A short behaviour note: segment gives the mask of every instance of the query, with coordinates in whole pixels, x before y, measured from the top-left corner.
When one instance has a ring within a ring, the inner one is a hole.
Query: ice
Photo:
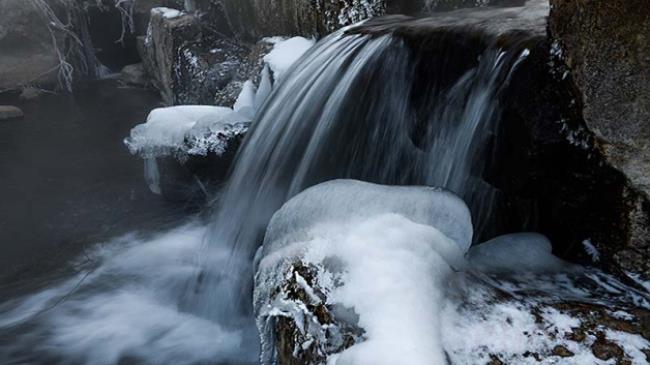
[[[552,253],[552,247],[550,242],[544,235],[533,233],[518,233],[501,236],[471,248],[467,255],[470,265],[474,268],[486,272],[500,272],[504,273],[515,272],[546,272],[570,269],[571,265],[556,257]]]
[[[248,116],[252,119],[254,117],[255,103],[256,94],[257,90],[254,84],[250,79],[243,84],[242,90],[237,99],[233,107],[234,111]]]
[[[591,241],[592,240],[588,239],[582,242],[585,251],[590,257],[594,263],[596,263],[600,261],[600,254],[598,250]]]
[[[260,109],[262,105],[271,93],[273,85],[271,79],[268,65],[265,65],[261,73],[260,78],[260,84],[256,93],[254,100],[254,109]]]
[[[146,123],[138,125],[132,129],[130,136],[124,140],[132,154],[139,154],[145,157],[153,157],[177,154],[187,154],[204,155],[211,151],[220,154],[227,148],[229,140],[246,131],[251,118],[251,113],[246,111],[238,112],[226,107],[198,105],[184,105],[154,109],[149,115]]]
[[[412,365],[444,363],[445,359],[439,327],[444,285],[454,266],[461,265],[463,254],[471,243],[472,227],[468,209],[460,199],[446,191],[424,187],[391,187],[350,180],[335,180],[312,187],[287,202],[273,217],[268,229],[256,280],[255,298],[260,330],[264,333],[269,316],[293,316],[299,324],[305,320],[299,304],[272,301],[274,289],[282,284],[287,266],[299,261],[321,268],[319,281],[326,291],[328,304],[351,308],[358,316],[358,326],[365,330],[364,340],[330,358],[328,364],[337,365],[367,364],[390,365],[403,363]]]
[[[273,216],[265,237],[264,248],[264,255],[277,250],[283,245],[299,241],[306,234],[305,232],[318,223],[341,220],[362,219],[383,214],[393,213],[406,217],[416,223],[435,227],[457,244],[459,249],[464,252],[470,247],[473,234],[470,213],[463,201],[452,193],[436,188],[404,186],[385,186],[353,180],[333,180],[310,188],[290,200]]]
[[[264,61],[268,63],[271,68],[275,79],[279,80],[304,53],[315,44],[315,40],[302,37],[295,37],[287,39],[283,39],[278,37],[268,38],[268,41],[274,44],[273,50],[264,57]]]

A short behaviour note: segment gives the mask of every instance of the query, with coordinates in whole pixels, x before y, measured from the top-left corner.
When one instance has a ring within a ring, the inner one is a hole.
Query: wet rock
[[[147,85],[149,81],[147,74],[142,63],[137,63],[139,64],[134,64],[125,66],[120,73],[120,77],[121,81],[129,85],[139,86],[143,87]]]
[[[568,67],[566,71],[575,83],[577,103],[588,129],[595,137],[595,151],[604,157],[603,163],[621,174],[623,192],[617,195],[627,206],[619,211],[625,232],[614,239],[598,242],[600,248],[625,270],[640,273],[650,274],[650,223],[648,217],[650,202],[648,198],[650,191],[650,126],[650,39],[650,10],[644,0],[619,0],[604,2],[586,2],[574,0],[551,0],[550,32],[555,42],[555,51]]]
[[[5,105],[0,105],[0,120],[5,120],[19,118],[23,117],[23,111],[19,108],[15,106]]]

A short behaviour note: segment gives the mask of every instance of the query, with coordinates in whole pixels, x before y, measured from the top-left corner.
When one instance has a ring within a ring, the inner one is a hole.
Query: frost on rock
[[[285,204],[273,217],[266,234],[262,257],[256,275],[254,301],[263,344],[262,363],[269,364],[289,358],[304,364],[315,364],[327,359],[333,364],[427,364],[444,362],[444,353],[438,328],[444,281],[454,268],[462,266],[462,255],[471,243],[472,227],[468,209],[459,198],[443,190],[421,187],[389,187],[348,180],[337,180],[310,188]]]
[[[386,1],[382,0],[339,0],[340,8],[337,16],[338,26],[329,25],[330,29],[335,29],[341,26],[348,26],[369,18],[383,15],[386,11]]]

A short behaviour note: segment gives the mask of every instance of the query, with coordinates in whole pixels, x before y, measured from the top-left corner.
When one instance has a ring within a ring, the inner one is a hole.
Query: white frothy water
[[[236,330],[224,328],[217,323],[185,312],[179,308],[180,300],[179,295],[188,281],[196,275],[196,254],[206,233],[206,226],[195,222],[155,236],[146,238],[129,235],[99,245],[76,265],[80,272],[75,276],[32,295],[7,302],[0,306],[0,331],[13,338],[9,343],[0,342],[0,363],[55,363],[57,358],[66,363],[108,365],[117,364],[126,359],[145,364],[252,363],[256,360],[256,333],[246,332],[246,328]],[[229,256],[227,251],[212,251],[214,262],[225,262]]]

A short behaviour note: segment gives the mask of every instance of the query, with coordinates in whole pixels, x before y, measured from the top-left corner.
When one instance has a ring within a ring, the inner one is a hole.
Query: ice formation
[[[552,255],[552,246],[550,242],[545,236],[534,233],[517,233],[501,236],[471,248],[467,255],[472,267],[485,272],[500,273],[533,272],[556,271],[568,269],[572,266]]]
[[[250,122],[250,113],[245,111],[237,112],[230,108],[222,107],[198,105],[185,105],[155,109],[148,115],[147,122],[133,128],[129,137],[124,140],[132,154],[138,154],[148,158],[167,155],[206,155],[209,151],[221,155],[227,148],[229,143],[236,137],[245,133]]]
[[[273,72],[274,78],[278,81],[302,55],[315,44],[315,40],[302,37],[295,37],[286,39],[278,37],[268,38],[268,40],[274,45],[272,50],[264,57],[264,61],[267,62]]]
[[[274,296],[275,288],[282,285],[288,267],[297,262],[321,268],[319,282],[327,294],[327,303],[352,309],[358,316],[358,326],[364,330],[364,340],[332,357],[330,364],[420,364],[445,363],[439,330],[439,314],[446,277],[462,263],[462,255],[471,243],[472,227],[468,209],[460,199],[446,191],[423,187],[389,187],[348,180],[336,180],[312,187],[286,203],[273,217],[265,238],[264,251],[256,277],[255,302],[263,344],[263,363],[271,363],[273,349],[268,323],[278,316],[303,317],[302,306]],[[317,331],[313,335],[315,340],[321,340]]]

